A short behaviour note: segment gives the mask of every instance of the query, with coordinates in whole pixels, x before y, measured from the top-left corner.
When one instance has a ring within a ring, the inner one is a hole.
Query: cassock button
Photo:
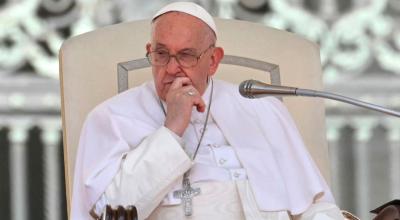
[[[236,172],[235,171],[233,175],[235,178],[239,178],[240,177],[240,173]]]
[[[219,160],[219,164],[222,165],[228,160],[222,158]]]

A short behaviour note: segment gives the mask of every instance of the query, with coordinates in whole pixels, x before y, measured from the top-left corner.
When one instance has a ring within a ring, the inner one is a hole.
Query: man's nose
[[[180,72],[180,69],[181,71],[180,65],[177,60],[176,56],[171,56],[168,63],[166,64],[167,66],[167,72],[171,74],[175,74]]]

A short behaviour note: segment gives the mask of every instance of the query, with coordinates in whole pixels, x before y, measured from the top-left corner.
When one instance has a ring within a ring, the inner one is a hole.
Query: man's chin
[[[160,98],[165,101],[166,95],[168,94],[171,84],[171,83],[167,84],[164,84],[164,86],[161,91],[159,95]]]
[[[160,100],[165,101],[166,101],[166,94],[169,92],[167,91],[169,90],[165,89],[163,90],[159,93],[157,94]]]

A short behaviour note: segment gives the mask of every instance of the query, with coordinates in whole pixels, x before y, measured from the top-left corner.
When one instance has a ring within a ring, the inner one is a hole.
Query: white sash
[[[222,182],[218,181],[192,183],[193,188],[201,187],[201,194],[193,198],[193,215],[189,217],[185,217],[182,205],[159,206],[152,213],[147,220],[164,220],[168,219],[179,220],[288,220],[290,219],[286,211],[272,212],[264,212],[259,210],[255,200],[250,186],[247,180],[241,180],[237,181],[226,181]]]

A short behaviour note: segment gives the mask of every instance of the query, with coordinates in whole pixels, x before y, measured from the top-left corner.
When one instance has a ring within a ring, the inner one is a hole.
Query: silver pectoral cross
[[[174,192],[173,194],[174,198],[178,198],[182,200],[185,216],[191,216],[193,212],[192,203],[192,198],[195,196],[199,195],[201,191],[200,188],[192,188],[190,184],[189,178],[185,177],[184,177],[182,185],[183,187],[183,189],[175,191]]]

